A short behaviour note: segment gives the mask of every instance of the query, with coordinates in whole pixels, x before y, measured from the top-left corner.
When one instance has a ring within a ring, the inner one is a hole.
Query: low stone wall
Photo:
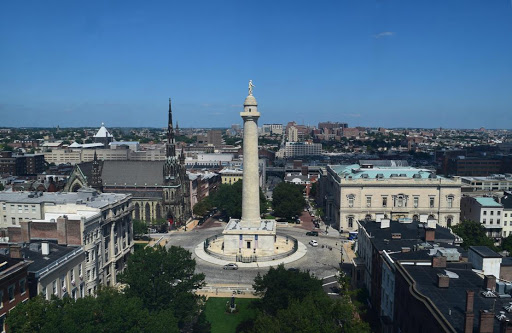
[[[253,255],[246,257],[239,255],[226,255],[215,252],[210,249],[210,243],[223,239],[223,234],[219,234],[210,237],[205,240],[203,244],[205,252],[215,258],[228,261],[249,263],[252,262],[263,262],[277,260],[282,259],[289,256],[293,254],[297,251],[298,247],[298,242],[295,238],[288,235],[281,234],[277,234],[276,236],[287,240],[293,242],[293,246],[291,250],[281,253],[273,255],[267,256],[261,256]]]

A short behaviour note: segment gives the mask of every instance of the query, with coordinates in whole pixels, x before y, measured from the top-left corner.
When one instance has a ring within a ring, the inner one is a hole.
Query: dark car
[[[316,231],[310,231],[305,234],[308,236],[318,236],[318,232]]]

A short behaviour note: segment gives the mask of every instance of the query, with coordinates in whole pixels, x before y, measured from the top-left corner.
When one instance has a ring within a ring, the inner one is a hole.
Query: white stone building
[[[437,220],[440,225],[448,227],[459,223],[460,211],[461,184],[459,179],[450,179],[438,176],[428,170],[401,166],[378,167],[371,164],[355,165],[329,165],[320,179],[320,194],[319,202],[323,208],[326,220],[341,231],[357,231],[357,221],[363,219],[380,220],[384,218],[390,218],[394,220],[403,218],[425,222],[429,219]]]
[[[498,238],[506,235],[510,235],[512,229],[509,225],[504,229],[503,218],[503,206],[490,197],[475,197],[463,196],[461,200],[461,219],[465,219],[481,223],[485,228],[489,237]]]
[[[36,195],[29,192],[0,192],[0,199],[1,213],[6,216],[7,224],[1,223],[0,228],[6,232],[5,242],[16,243],[29,243],[33,240],[54,242],[60,245],[81,246],[85,254],[85,260],[82,274],[88,294],[93,294],[100,284],[113,286],[117,284],[117,274],[123,271],[129,254],[133,251],[133,234],[131,214],[133,208],[130,194],[98,193],[91,189],[82,189],[75,193],[43,193]],[[9,219],[14,219],[15,224],[9,223]]]

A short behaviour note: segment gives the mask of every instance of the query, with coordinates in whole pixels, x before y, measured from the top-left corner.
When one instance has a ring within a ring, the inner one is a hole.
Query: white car
[[[309,243],[311,246],[316,247],[318,246],[318,242],[315,240],[311,240]]]

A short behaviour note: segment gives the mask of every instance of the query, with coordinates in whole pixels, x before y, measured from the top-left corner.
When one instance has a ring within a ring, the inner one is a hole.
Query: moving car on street
[[[311,240],[309,243],[311,246],[316,247],[318,246],[318,242],[315,240]]]
[[[233,263],[230,263],[225,265],[224,264],[223,269],[228,270],[237,270],[238,268],[237,264]]]
[[[306,234],[306,236],[318,236],[318,232],[316,231],[308,231]]]

